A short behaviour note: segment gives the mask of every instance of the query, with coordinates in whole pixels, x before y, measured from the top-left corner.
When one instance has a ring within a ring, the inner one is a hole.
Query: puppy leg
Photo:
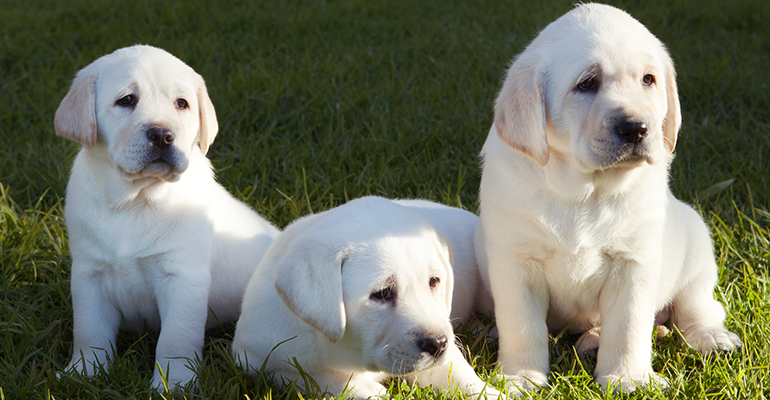
[[[98,365],[108,368],[114,356],[113,351],[121,317],[119,310],[114,306],[103,289],[103,284],[99,274],[94,273],[98,267],[85,264],[76,260],[72,269],[71,288],[72,292],[74,327],[73,331],[74,339],[74,345],[72,358],[65,370],[73,369],[87,376],[93,376]]]
[[[670,218],[676,225],[667,231],[679,232],[679,236],[688,238],[683,259],[682,274],[687,277],[682,288],[674,295],[672,321],[683,333],[688,344],[704,354],[714,351],[730,351],[742,345],[738,336],[724,328],[725,311],[722,305],[714,299],[714,288],[717,284],[718,270],[713,253],[713,246],[707,226],[693,209],[681,202],[676,202],[680,207],[676,209],[679,219]]]
[[[156,287],[158,306],[161,319],[161,329],[156,350],[156,363],[152,380],[152,385],[160,391],[164,390],[159,365],[166,377],[170,389],[178,385],[184,385],[195,379],[196,375],[192,363],[196,357],[201,355],[204,341],[204,334],[208,311],[208,300],[210,285],[210,275],[207,268],[191,268],[194,273],[169,275],[159,280]]]
[[[583,359],[587,358],[591,359],[595,359],[597,355],[599,347],[599,341],[601,334],[601,326],[596,326],[584,332],[576,342],[577,348],[576,348],[578,356]],[[664,324],[669,320],[669,310],[667,306],[662,310],[658,311],[655,320],[655,329],[657,329],[657,338],[660,339],[667,335],[670,331]]]
[[[513,393],[537,389],[541,386],[547,386],[547,374],[549,370],[548,335],[546,320],[549,298],[546,284],[538,273],[532,273],[540,268],[536,261],[506,260],[507,256],[497,257],[489,252],[489,272],[492,292],[494,299],[496,323],[499,335],[499,347],[498,358],[507,379],[507,390]],[[499,264],[493,268],[494,263]]]
[[[721,304],[713,298],[713,288],[716,281],[715,274],[712,280],[704,274],[699,276],[684,289],[678,293],[673,302],[673,322],[683,333],[688,344],[705,355],[713,351],[731,351],[741,346],[742,342],[738,336],[724,328],[725,311]]]
[[[654,271],[661,271],[654,264],[646,266],[635,260],[620,261],[613,268],[613,276],[608,277],[605,285],[600,294],[600,306],[602,322],[595,372],[596,380],[605,391],[622,392],[630,392],[641,386],[653,383],[668,388],[667,382],[653,371],[651,366],[652,344],[651,336],[655,314],[654,306],[655,290],[658,279]],[[661,253],[650,251],[651,254]]]
[[[386,378],[385,374],[372,372],[355,373],[336,371],[325,369],[326,370],[316,372],[311,370],[304,370],[304,372],[313,378],[317,384],[320,390],[337,397],[344,392],[350,397],[360,400],[384,398],[388,398],[387,389],[380,383]],[[305,378],[299,374],[297,369],[279,371],[277,375],[290,381],[303,382]],[[306,395],[313,395],[313,393],[309,393],[307,386],[302,388]],[[320,396],[323,393],[314,393]]]
[[[438,389],[444,391],[450,391],[455,388],[463,392],[469,397],[477,399],[498,399],[501,393],[496,389],[480,379],[471,366],[465,359],[457,345],[454,344],[447,347],[447,353],[448,361],[443,365],[432,367],[406,377],[410,382],[415,380],[422,386],[432,385],[434,389]]]
[[[384,374],[376,373],[360,373],[353,376],[347,385],[350,393],[352,393],[355,399],[370,399],[389,398],[386,388],[381,383],[385,378]],[[338,393],[342,393],[341,389]]]

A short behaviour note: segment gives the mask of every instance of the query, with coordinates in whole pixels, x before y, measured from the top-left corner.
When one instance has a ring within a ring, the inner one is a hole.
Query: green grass
[[[156,337],[122,334],[117,344],[119,356],[110,375],[91,380],[72,376],[54,379],[70,357],[72,334],[68,242],[61,210],[69,168],[79,146],[54,135],[52,118],[76,71],[99,56],[121,47],[143,42],[164,48],[194,67],[205,78],[220,121],[220,134],[209,153],[221,183],[280,227],[311,211],[322,211],[359,196],[423,197],[476,211],[480,171],[477,156],[492,120],[492,104],[508,62],[548,23],[570,9],[571,1],[431,1],[386,3],[378,1],[233,1],[223,4],[197,0],[120,2],[0,0],[0,232],[0,399],[161,398],[149,388]],[[684,121],[671,174],[676,196],[696,206],[711,226],[721,272],[717,296],[729,310],[727,325],[744,339],[745,347],[730,356],[705,359],[670,336],[654,343],[654,367],[672,383],[670,391],[642,390],[628,398],[770,398],[770,309],[768,291],[770,249],[770,3],[765,0],[707,1],[624,0],[613,3],[627,10],[667,44],[677,64]],[[295,390],[278,391],[268,378],[250,379],[233,364],[227,350],[234,330],[229,326],[208,334],[199,372],[201,385],[177,393],[172,397],[229,399],[294,398]],[[550,389],[531,395],[535,398],[607,398],[592,381],[593,363],[576,360],[569,336],[556,334],[552,339]],[[465,334],[464,339],[482,376],[493,373],[496,345]],[[432,397],[431,392],[392,381],[393,398]]]

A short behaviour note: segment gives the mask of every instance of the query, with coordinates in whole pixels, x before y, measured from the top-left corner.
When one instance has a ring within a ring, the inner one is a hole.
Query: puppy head
[[[599,4],[582,4],[546,27],[515,61],[509,70],[495,107],[495,127],[500,138],[510,146],[530,156],[542,166],[546,165],[553,154],[571,159],[585,172],[668,161],[674,148],[681,120],[673,63],[663,44],[641,24],[626,13],[613,7]]]
[[[285,305],[298,317],[322,333],[329,342],[361,352],[359,368],[399,375],[421,370],[446,361],[445,348],[453,343],[454,338],[449,320],[453,282],[450,244],[421,213],[380,198],[370,197],[356,200],[317,216],[323,219],[297,236],[286,252],[292,254],[278,270],[276,277],[276,288]]]
[[[175,181],[186,170],[192,150],[206,152],[217,133],[218,127],[214,109],[201,76],[181,61],[165,51],[154,47],[139,45],[121,49],[98,59],[78,72],[69,91],[56,112],[54,123],[57,134],[79,142],[87,146],[106,150],[115,166],[127,181],[146,177],[155,177],[168,181]]]

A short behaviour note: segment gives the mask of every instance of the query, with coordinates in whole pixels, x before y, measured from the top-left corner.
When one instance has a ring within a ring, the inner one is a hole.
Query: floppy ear
[[[96,79],[96,73],[89,73],[88,67],[77,73],[68,93],[61,102],[55,114],[54,123],[55,130],[58,135],[92,147],[95,143],[97,138],[97,127],[95,103]]]
[[[446,300],[447,308],[451,313],[452,305],[452,300],[454,289],[454,257],[452,244],[448,237],[440,230],[436,229],[439,240],[442,246],[438,249],[440,254],[444,254],[444,250],[447,250],[449,258],[447,261],[449,268],[447,272],[447,280],[446,284],[447,288]]]
[[[316,329],[322,332],[330,342],[335,343],[339,341],[344,334],[346,325],[346,317],[344,308],[342,286],[342,267],[347,257],[347,250],[339,251],[327,250],[318,251],[318,247],[306,246],[306,250],[290,249],[278,270],[275,279],[275,287],[284,304],[298,317]]]
[[[495,106],[495,125],[499,137],[510,146],[530,156],[542,166],[546,165],[549,159],[549,152],[546,131],[545,99],[543,93],[541,63],[539,57],[528,55],[525,51],[513,64],[509,70],[501,91],[497,98]]]
[[[208,94],[205,84],[201,77],[201,86],[198,87],[197,98],[199,106],[200,128],[200,146],[202,154],[205,156],[211,144],[214,140],[218,132],[218,124],[215,110],[212,102]]]
[[[682,120],[680,102],[678,96],[676,81],[676,75],[673,64],[670,58],[667,61],[666,74],[665,78],[666,82],[667,106],[667,113],[663,122],[663,131],[664,143],[667,149],[670,153],[674,151],[679,129],[680,129]]]

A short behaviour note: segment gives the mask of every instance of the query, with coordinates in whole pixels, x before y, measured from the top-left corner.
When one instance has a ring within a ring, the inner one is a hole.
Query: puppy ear
[[[279,267],[275,279],[275,287],[284,304],[298,317],[316,329],[322,332],[330,342],[335,343],[339,341],[345,333],[346,319],[343,300],[342,281],[342,268],[347,256],[347,251],[320,251],[315,247],[313,252],[289,248],[289,251],[295,250],[283,260],[284,265]]]
[[[682,122],[681,111],[676,82],[676,75],[673,63],[669,57],[667,64],[665,80],[666,82],[667,106],[667,113],[663,122],[663,131],[664,143],[668,152],[673,152],[675,147],[679,130]]]
[[[198,89],[197,98],[199,106],[200,128],[200,146],[202,154],[205,156],[211,144],[214,140],[218,132],[218,124],[215,110],[206,88],[205,83],[201,77],[201,84]]]
[[[525,53],[516,60],[509,70],[501,91],[497,98],[495,106],[495,125],[499,137],[510,146],[530,156],[542,166],[546,165],[549,159],[549,152],[546,131],[545,99],[543,93],[541,65],[539,58]]]
[[[97,137],[97,127],[95,101],[96,81],[96,74],[91,72],[87,67],[76,74],[69,91],[61,102],[55,114],[54,123],[55,130],[58,135],[81,143],[90,146],[95,144]]]

